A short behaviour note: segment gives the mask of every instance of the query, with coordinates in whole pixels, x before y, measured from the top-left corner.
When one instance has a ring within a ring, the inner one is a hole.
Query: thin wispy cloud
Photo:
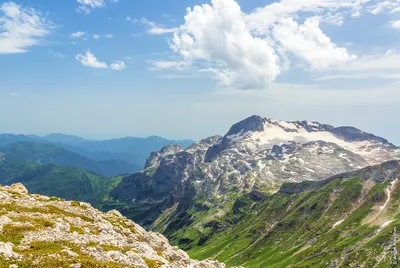
[[[48,50],[50,54],[54,57],[59,58],[65,58],[66,56],[67,55],[57,52],[56,52],[51,49]]]
[[[87,33],[80,31],[76,31],[78,32],[71,33],[70,36],[72,38],[80,38],[85,36],[86,34]]]
[[[29,7],[19,5],[13,2],[5,2],[0,5],[0,54],[10,54],[27,52],[30,47],[44,43],[44,38],[51,32],[53,25],[41,12]]]
[[[134,18],[127,17],[125,20],[129,22],[142,24],[148,28],[146,32],[151,35],[157,35],[169,33],[173,33],[179,30],[179,27],[175,27],[169,28],[162,26],[164,25],[156,24],[156,23],[145,18],[138,19]]]
[[[99,8],[102,8],[106,6],[106,1],[104,0],[77,0],[78,5],[77,10],[77,12],[88,14],[92,12],[92,10]],[[108,2],[111,2],[116,3],[120,1],[118,0],[108,0]]]
[[[102,35],[98,34],[93,34],[93,39],[97,40],[101,38],[103,38],[110,39],[114,37],[113,34],[106,34]]]
[[[186,69],[192,64],[188,61],[149,61],[148,63],[152,65],[151,69],[154,70],[165,70],[169,69],[182,70]]]

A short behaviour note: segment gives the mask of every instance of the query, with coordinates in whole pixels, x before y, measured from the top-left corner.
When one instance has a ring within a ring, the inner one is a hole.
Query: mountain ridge
[[[145,138],[128,137],[105,140],[91,140],[82,138],[77,136],[62,134],[52,134],[42,137],[34,135],[28,135],[0,134],[0,147],[8,146],[8,145],[19,142],[26,142],[49,143],[58,146],[95,161],[120,160],[129,164],[144,166],[146,160],[148,156],[152,151],[156,151],[169,144],[173,143],[177,143],[186,148],[195,141],[189,140],[170,140],[156,136],[152,136]]]
[[[200,227],[191,225],[168,234],[172,242],[176,243],[187,249],[192,257],[199,258],[212,257],[229,265],[242,265],[248,267],[397,267],[397,250],[399,246],[398,231],[400,227],[400,189],[399,185],[400,169],[400,161],[390,161],[379,165],[371,166],[353,172],[337,175],[319,182],[304,182],[296,184],[283,185],[278,192],[270,196],[252,193],[238,197],[225,215]]]
[[[222,204],[229,204],[236,195],[254,191],[272,193],[278,190],[282,184],[290,182],[315,181],[393,159],[400,159],[400,149],[384,139],[351,127],[335,127],[314,122],[288,122],[253,116],[233,125],[224,137],[216,136],[199,141],[186,149],[176,146],[168,146],[150,155],[144,170],[123,178],[120,183],[111,193],[110,205],[114,202],[119,210],[133,218],[146,227],[151,228],[155,221],[173,208],[172,217],[178,220],[193,204],[206,203],[211,218],[219,214],[212,210]]]
[[[5,153],[5,157],[12,162],[23,160],[27,160],[41,164],[55,164],[61,166],[70,166],[87,170],[101,175],[110,177],[134,172],[140,170],[140,166],[129,164],[119,160],[95,161],[58,146],[51,144],[32,142],[20,142],[8,145],[4,147],[0,148],[0,152]]]
[[[118,211],[100,212],[87,203],[74,201],[68,201],[58,198],[53,198],[29,193],[23,185],[19,183],[0,188],[0,267],[79,267],[120,268],[124,267],[147,268],[151,267],[182,268],[186,267],[201,268],[222,268],[226,266],[216,261],[197,261],[192,259],[183,251],[171,246],[166,238],[159,234],[145,231],[142,227],[122,216]]]

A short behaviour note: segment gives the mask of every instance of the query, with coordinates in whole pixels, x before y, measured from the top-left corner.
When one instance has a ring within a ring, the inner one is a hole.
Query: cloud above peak
[[[5,2],[0,5],[0,54],[26,53],[28,48],[41,43],[44,37],[48,35],[53,27],[51,22],[46,19],[40,12],[32,8],[16,4],[13,2]]]
[[[320,28],[320,21],[336,25],[343,25],[344,18],[353,14],[360,9],[359,1],[354,0],[344,1],[320,0],[299,1],[293,0],[280,1],[255,10],[251,14],[244,13],[238,3],[234,0],[212,0],[210,4],[188,8],[184,24],[177,28],[170,42],[170,48],[186,60],[196,61],[205,66],[199,71],[208,73],[223,86],[244,89],[257,89],[266,87],[288,68],[289,58],[294,56],[298,60],[305,61],[314,70],[324,69],[329,67],[356,59],[356,56],[334,43]],[[296,13],[301,11],[314,13],[301,24],[295,21]]]
[[[319,19],[314,17],[306,20],[301,26],[291,18],[282,19],[279,23],[273,30],[273,35],[277,41],[279,41],[285,50],[290,52],[296,56],[303,59],[310,64],[311,68],[317,70],[324,69],[357,59],[356,55],[349,54],[346,48],[342,48],[333,43],[329,37],[323,33],[319,26]]]

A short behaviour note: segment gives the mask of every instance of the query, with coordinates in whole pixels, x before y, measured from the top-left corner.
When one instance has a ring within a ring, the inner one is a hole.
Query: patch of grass
[[[22,250],[17,252],[25,256],[24,261],[27,265],[18,267],[32,267],[36,268],[51,267],[70,267],[71,264],[77,263],[81,263],[82,267],[97,268],[117,268],[126,267],[123,265],[118,263],[105,261],[97,261],[93,259],[93,257],[89,256],[82,252],[81,247],[75,244],[68,241],[35,241],[30,244],[29,248]],[[67,248],[79,255],[76,257],[71,257],[71,256],[60,258],[50,255],[55,254],[59,254],[62,249]],[[18,261],[16,264],[19,265]],[[0,262],[1,265],[1,259]]]
[[[89,222],[94,222],[94,220],[88,216],[74,213],[64,210],[61,209],[53,205],[49,205],[38,207],[26,207],[18,205],[14,202],[9,202],[11,203],[6,203],[0,204],[0,210],[11,211],[20,212],[18,213],[25,212],[48,214],[53,214],[76,218],[77,217]]]
[[[3,226],[3,231],[0,235],[0,241],[13,243],[15,245],[19,245],[23,238],[25,233],[38,230],[38,227],[27,225],[19,225],[7,224]]]
[[[111,245],[103,244],[98,245],[106,251],[120,251],[124,253],[129,252],[127,251],[131,251],[134,250],[130,247],[123,247]]]
[[[95,221],[91,218],[85,215],[78,214],[74,213],[64,210],[61,209],[52,205],[49,205],[45,207],[48,209],[48,213],[57,214],[63,215],[69,217],[78,217],[86,221],[90,222],[94,222]]]
[[[114,217],[107,217],[106,220],[110,222],[113,226],[125,229],[128,229],[131,233],[136,234],[137,234],[137,231],[133,225],[129,224],[129,225],[126,223],[127,219],[122,219],[118,218],[118,219]]]
[[[54,223],[43,218],[30,217],[25,215],[20,215],[22,216],[11,217],[13,216],[8,217],[11,219],[15,222],[30,223],[31,223],[38,226],[45,227],[54,227],[55,224]]]
[[[78,234],[82,234],[81,235],[86,233],[83,228],[78,226],[72,225],[70,223],[70,232],[72,233],[77,232]]]
[[[143,259],[149,267],[150,268],[161,268],[163,264],[160,262],[156,260],[153,260],[143,257]]]
[[[81,207],[81,206],[80,202],[76,201],[71,201],[71,205],[77,207]]]

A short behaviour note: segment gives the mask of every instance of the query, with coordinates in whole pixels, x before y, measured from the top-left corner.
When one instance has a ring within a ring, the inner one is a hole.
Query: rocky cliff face
[[[152,154],[147,163],[145,170],[125,178],[111,194],[117,200],[121,200],[125,205],[119,207],[123,212],[146,226],[150,226],[161,214],[172,210],[183,211],[197,202],[196,210],[208,210],[231,200],[234,195],[254,191],[271,193],[277,191],[283,183],[321,180],[334,175],[395,159],[400,159],[400,149],[384,139],[351,127],[335,127],[315,122],[287,122],[253,116],[232,126],[224,137],[216,136],[201,141],[184,150],[177,146],[170,146]],[[189,219],[185,224],[189,224],[195,219],[186,215],[178,214]],[[211,212],[214,216],[224,212],[219,210]],[[179,226],[184,223],[180,220]]]
[[[190,259],[186,253],[176,247],[171,246],[166,238],[158,233],[148,232],[138,225],[124,217],[117,211],[103,213],[82,202],[70,201],[38,195],[30,195],[22,184],[15,184],[10,187],[0,187],[0,267],[132,267],[140,268],[155,267],[168,267],[221,268],[226,266],[214,261],[197,261]]]
[[[251,268],[268,267],[344,267],[398,267],[400,243],[399,237],[400,219],[400,188],[399,183],[400,161],[391,161],[380,165],[368,167],[357,171],[339,175],[322,181],[285,184],[278,193],[268,196],[256,196],[252,194],[246,194],[237,198],[229,211],[223,216],[202,226],[190,225],[170,235],[174,241],[188,241],[186,245],[189,253],[193,257],[201,259],[211,257],[224,262],[229,266],[238,265]]]

